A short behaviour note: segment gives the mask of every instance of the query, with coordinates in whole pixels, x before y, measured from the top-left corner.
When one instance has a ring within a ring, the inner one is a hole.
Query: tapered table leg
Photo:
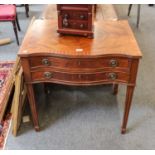
[[[118,84],[113,84],[113,95],[117,95],[118,91]]]
[[[127,86],[126,98],[124,112],[123,120],[121,132],[123,135],[126,131],[126,129],[129,113],[130,109],[132,100],[134,90],[134,86]]]
[[[36,131],[39,131],[40,130],[38,118],[38,115],[36,107],[35,97],[34,93],[33,86],[32,84],[27,84],[27,88],[28,98],[29,102],[32,115],[32,117],[34,125]]]

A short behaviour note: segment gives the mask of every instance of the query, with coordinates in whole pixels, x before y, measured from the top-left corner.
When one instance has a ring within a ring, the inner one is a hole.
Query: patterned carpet
[[[12,61],[9,61],[5,62],[0,62],[0,149],[1,151],[4,147],[7,136],[7,135],[11,120],[11,115],[10,113],[6,113],[5,115],[5,112],[7,107],[7,103],[8,101],[9,95],[8,95],[11,90],[10,90],[13,76],[12,73],[13,68],[14,64],[14,62]]]
[[[10,113],[8,114],[7,115],[4,119],[4,122],[3,120],[1,124],[0,137],[0,150],[3,150],[5,146],[6,140],[8,136],[9,129],[11,122],[11,114]]]

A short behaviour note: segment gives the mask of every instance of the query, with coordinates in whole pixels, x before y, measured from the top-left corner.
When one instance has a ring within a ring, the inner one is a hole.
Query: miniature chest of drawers
[[[86,4],[59,4],[57,5],[58,17],[58,28],[57,32],[61,34],[69,34],[80,35],[92,38],[93,36],[93,25],[94,9],[94,5]]]
[[[53,83],[66,85],[85,86],[98,85],[109,84],[113,84],[114,94],[117,94],[118,84],[126,84],[127,86],[126,97],[124,109],[124,113],[121,132],[125,133],[130,108],[135,85],[136,85],[136,80],[138,68],[139,60],[142,56],[135,39],[133,34],[127,21],[100,21],[96,22],[94,33],[94,39],[90,39],[85,37],[76,36],[62,36],[60,37],[56,31],[57,29],[57,21],[51,20],[44,20],[40,19],[35,21],[29,29],[24,39],[19,52],[19,55],[21,59],[21,63],[23,68],[25,81],[27,85],[28,97],[32,113],[34,125],[36,130],[39,130],[39,124],[34,91],[33,88],[33,84],[43,82]]]

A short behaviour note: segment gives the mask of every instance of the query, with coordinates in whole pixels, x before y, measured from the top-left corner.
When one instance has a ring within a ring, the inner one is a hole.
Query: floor
[[[41,88],[44,87],[40,84],[35,86],[35,91],[36,91],[39,110],[39,118],[42,131],[38,132],[35,132],[32,125],[32,122],[26,123],[22,123],[19,133],[17,137],[13,137],[10,131],[6,145],[6,149],[62,149],[105,149],[109,150],[116,149],[155,149],[155,99],[154,95],[155,85],[155,78],[154,80],[155,71],[154,67],[155,63],[154,59],[155,55],[154,48],[155,50],[155,36],[154,38],[155,30],[155,8],[151,6],[151,8],[146,5],[142,5],[141,12],[141,20],[139,29],[136,28],[136,14],[137,6],[134,4],[130,18],[126,17],[128,5],[115,5],[116,10],[120,19],[128,19],[132,29],[138,42],[143,54],[143,58],[140,63],[137,81],[137,86],[135,90],[132,106],[128,123],[128,132],[124,135],[120,135],[120,127],[122,119],[125,96],[125,85],[119,85],[119,92],[117,96],[113,96],[112,93],[111,86],[107,85],[108,86],[79,87],[73,87],[57,85],[51,85],[50,89],[51,93],[46,97]],[[15,59],[18,48],[14,41],[12,44],[0,47],[0,60]],[[22,13],[19,13],[20,23],[23,31],[20,34],[20,40],[22,40],[30,18],[26,19],[24,12],[22,12],[22,8],[19,8]],[[34,14],[38,17],[41,15],[40,10],[44,10],[45,6],[39,5],[32,6],[30,14],[31,18]],[[15,36],[7,31],[3,23],[0,27],[0,35],[7,36]],[[3,31],[7,32],[2,34]]]

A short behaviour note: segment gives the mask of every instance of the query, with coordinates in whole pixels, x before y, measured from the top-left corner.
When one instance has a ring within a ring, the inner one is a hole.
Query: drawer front
[[[64,69],[69,70],[78,70],[78,68],[81,72],[81,70],[90,69],[120,69],[129,71],[130,66],[131,64],[131,60],[127,58],[116,58],[112,57],[106,58],[90,58],[86,59],[74,58],[67,58],[49,57],[32,57],[28,60],[30,61],[30,65],[32,69],[38,67],[52,67]]]
[[[71,20],[69,19],[73,20],[71,19],[76,20],[88,20],[88,12],[86,11],[72,11],[64,10],[66,11],[61,11],[61,13],[62,19],[66,19]]]
[[[87,30],[88,28],[88,22],[85,22],[73,20],[67,20],[69,21],[64,21],[66,22],[62,21],[62,27],[65,28],[70,28],[74,29]]]
[[[63,72],[58,72],[44,69],[46,70],[42,71],[37,71],[31,72],[31,75],[32,81],[36,82],[37,81],[54,81],[56,83],[70,83],[75,84],[82,83],[84,84],[99,83],[110,82],[108,83],[119,82],[123,82],[125,83],[129,81],[129,74],[121,72],[105,72],[89,73],[83,74],[85,73],[76,73],[72,74]]]

